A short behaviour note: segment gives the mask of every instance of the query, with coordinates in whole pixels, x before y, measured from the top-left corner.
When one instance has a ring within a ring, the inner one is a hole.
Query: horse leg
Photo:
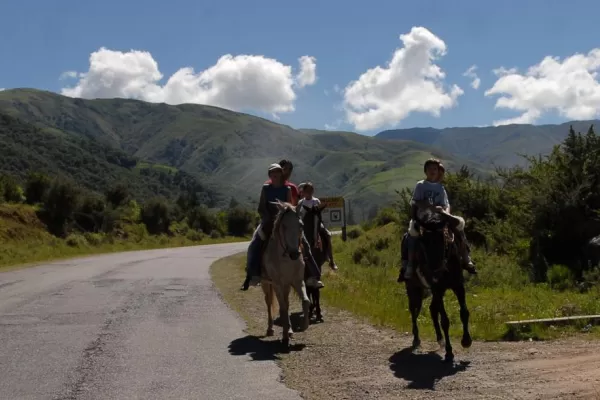
[[[462,348],[469,348],[472,344],[472,338],[469,331],[469,321],[470,313],[467,307],[466,302],[466,293],[464,285],[461,284],[452,289],[455,294],[460,308],[460,318],[462,323],[463,329],[463,336],[461,342]]]
[[[314,300],[316,312],[316,321],[319,322],[324,322],[320,305],[320,289],[316,289],[314,295]]]
[[[406,286],[407,295],[409,302],[409,310],[411,314],[412,324],[413,342],[411,347],[413,351],[419,348],[421,344],[419,333],[418,324],[418,318],[420,314],[422,306],[423,298],[423,291],[421,288],[410,286],[407,281]]]
[[[307,287],[306,289],[308,297],[310,301],[309,312],[309,320],[311,320],[312,319],[315,307],[315,298],[313,288],[311,288]]]
[[[447,362],[453,362],[454,358],[453,350],[451,345],[449,331],[450,323],[449,318],[447,314],[443,300],[443,295],[439,301],[441,325],[443,331],[446,344],[445,345],[445,350],[446,352],[444,360]]]
[[[439,304],[443,298],[443,294],[440,294],[438,290],[434,289],[432,292],[432,299],[430,305],[430,313],[434,327],[435,332],[436,336],[436,340],[440,348],[441,349],[445,347],[445,343],[442,334],[442,332],[439,320],[440,312],[440,306]]]
[[[285,352],[289,349],[290,341],[290,334],[291,326],[289,316],[289,305],[287,301],[287,297],[285,295],[285,291],[283,287],[276,287],[275,290],[277,299],[279,304],[280,320],[282,324],[282,346]]]
[[[274,310],[274,304],[275,298],[273,286],[271,283],[267,283],[263,281],[261,285],[264,293],[265,302],[267,306],[268,318],[268,326],[266,336],[273,336],[274,334],[273,324],[274,324],[273,318]]]
[[[312,291],[313,288],[308,289],[305,284],[304,280],[301,280],[294,284],[294,288],[297,293],[299,293],[300,300],[302,301],[303,318],[301,328],[302,332],[308,329],[310,323],[311,307],[312,304],[309,298],[307,293],[311,293],[314,297],[314,291]]]

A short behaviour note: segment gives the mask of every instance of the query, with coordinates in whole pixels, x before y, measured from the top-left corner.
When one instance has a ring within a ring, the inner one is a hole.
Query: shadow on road
[[[290,344],[289,348],[286,352],[283,348],[280,340],[265,340],[262,338],[251,335],[247,335],[247,336],[233,340],[228,347],[229,353],[236,356],[249,355],[253,361],[278,360],[279,359],[278,354],[294,351],[300,351],[304,349],[305,345],[303,344]]]
[[[414,389],[424,389],[435,390],[435,384],[443,378],[465,371],[469,366],[471,362],[463,361],[456,363],[445,363],[440,355],[434,352],[419,354],[413,354],[411,347],[401,350],[390,357],[390,368],[396,377],[409,381],[407,388]]]

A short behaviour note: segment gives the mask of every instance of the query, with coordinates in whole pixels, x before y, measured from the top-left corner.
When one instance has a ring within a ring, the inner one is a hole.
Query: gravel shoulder
[[[408,348],[413,337],[407,333],[372,326],[342,310],[332,309],[322,300],[325,322],[310,326],[308,331],[294,334],[292,351],[288,354],[279,354],[277,343],[281,335],[281,327],[276,327],[274,338],[263,338],[266,328],[266,309],[260,288],[251,288],[247,293],[238,290],[244,276],[240,266],[244,255],[235,255],[217,261],[211,268],[211,275],[224,300],[245,319],[248,325],[247,334],[236,343],[236,352],[249,355],[254,359],[275,359],[283,371],[282,380],[292,389],[299,391],[305,399],[550,399],[600,399],[600,354],[596,351],[599,342],[580,337],[566,340],[543,342],[475,342],[470,350],[460,349],[459,338],[454,338],[456,359],[453,365],[444,364],[436,344],[424,341],[422,350],[415,355]],[[291,312],[301,312],[300,303],[295,299]],[[421,330],[433,329],[431,325],[422,323]]]

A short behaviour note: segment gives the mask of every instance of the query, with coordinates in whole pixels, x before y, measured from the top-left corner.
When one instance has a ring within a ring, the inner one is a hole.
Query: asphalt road
[[[275,400],[300,399],[299,395],[279,382],[280,370],[273,361],[252,361],[248,355],[231,355],[229,349],[230,342],[245,336],[243,322],[221,301],[209,277],[209,267],[213,260],[246,250],[248,243],[240,243],[186,248],[123,253],[65,261],[0,274],[0,400],[37,399],[212,399],[246,399]]]

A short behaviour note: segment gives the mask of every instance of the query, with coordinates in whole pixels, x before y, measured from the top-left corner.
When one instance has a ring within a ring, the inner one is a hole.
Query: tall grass
[[[404,284],[396,283],[400,261],[400,230],[397,224],[391,223],[385,226],[364,231],[358,229],[346,243],[339,238],[333,238],[339,271],[325,275],[326,288],[322,291],[325,307],[329,304],[342,308],[369,319],[373,323],[392,327],[402,332],[411,332],[411,322]],[[474,338],[481,340],[496,340],[507,336],[506,321],[514,320],[544,318],[584,314],[600,314],[600,290],[596,287],[583,294],[570,289],[560,291],[554,290],[547,284],[531,284],[525,271],[510,258],[487,254],[475,249],[473,256],[478,266],[479,275],[467,278],[467,301],[471,314],[470,324]],[[535,327],[529,331],[520,333],[526,338],[550,338],[572,333],[582,329],[581,324],[567,328],[549,328]],[[457,303],[453,294],[448,292],[445,299],[451,322],[453,335],[459,335],[461,328]],[[426,300],[419,321],[423,336],[433,338],[433,330],[429,313],[429,300]]]

